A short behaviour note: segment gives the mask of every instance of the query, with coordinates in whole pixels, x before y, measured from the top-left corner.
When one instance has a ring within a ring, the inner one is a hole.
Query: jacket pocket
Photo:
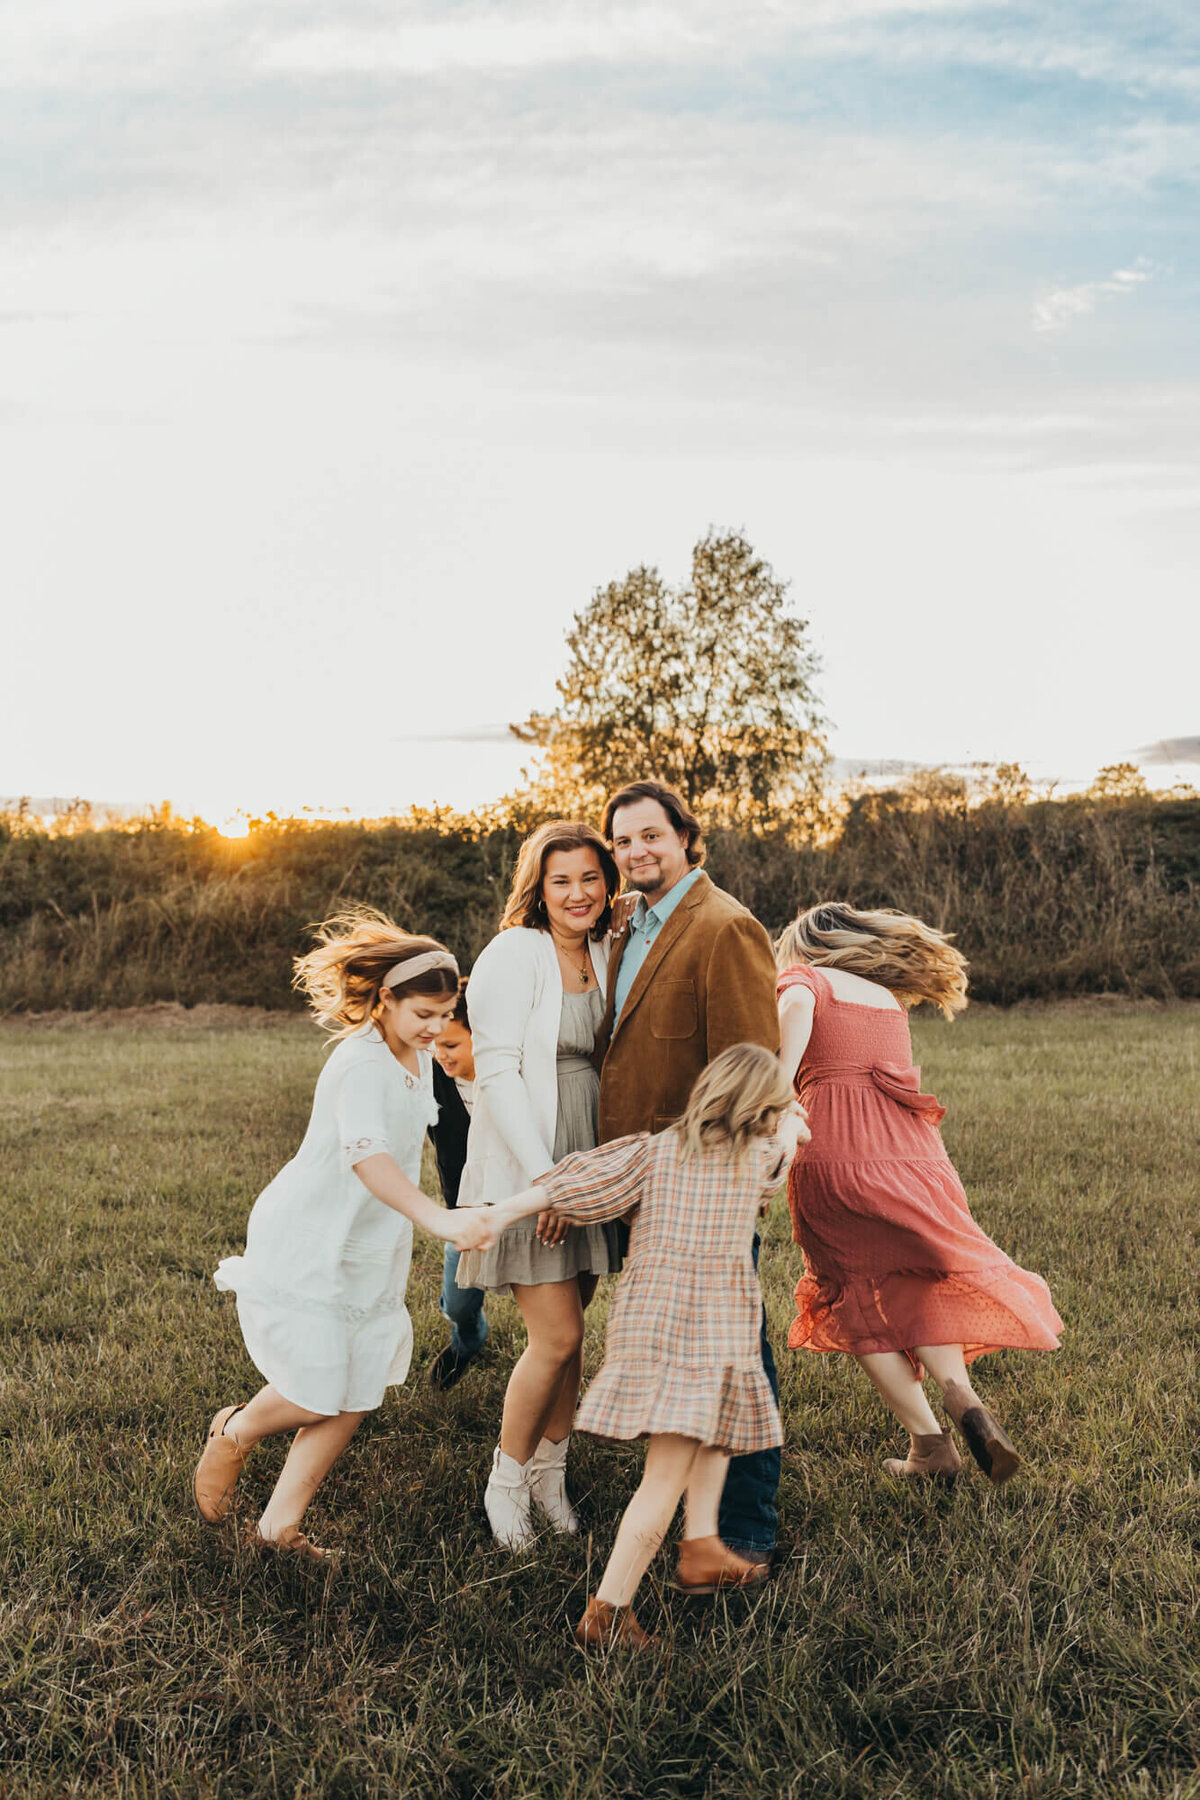
[[[651,1035],[656,1039],[663,1040],[687,1039],[695,1035],[698,1027],[698,1014],[694,983],[689,979],[659,979],[652,983],[648,997],[649,1003]]]

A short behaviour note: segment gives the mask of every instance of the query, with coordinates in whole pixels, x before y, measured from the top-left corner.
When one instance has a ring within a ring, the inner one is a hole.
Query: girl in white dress
[[[225,1406],[215,1413],[194,1479],[195,1498],[203,1519],[216,1524],[228,1515],[237,1478],[254,1443],[274,1433],[295,1432],[292,1448],[254,1534],[254,1541],[320,1560],[328,1555],[299,1532],[301,1517],[317,1488],[367,1412],[380,1405],[387,1386],[405,1380],[412,1353],[412,1326],[405,1304],[414,1224],[463,1250],[484,1247],[493,1235],[485,1213],[445,1210],[418,1189],[426,1128],[437,1119],[429,1048],[454,1013],[460,979],[454,959],[438,942],[402,932],[389,919],[362,909],[340,915],[321,928],[316,949],[296,962],[296,983],[336,1045],[318,1079],[309,1126],[299,1151],[258,1198],[250,1216],[245,1254],[222,1260],[214,1278],[219,1289],[235,1291],[245,1347],[267,1383],[250,1402]]]

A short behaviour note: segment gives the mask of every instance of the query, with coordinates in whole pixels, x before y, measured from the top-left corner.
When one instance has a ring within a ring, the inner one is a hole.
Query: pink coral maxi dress
[[[856,1354],[902,1351],[920,1371],[915,1346],[961,1344],[968,1362],[999,1347],[1056,1350],[1062,1324],[1044,1280],[1014,1263],[976,1224],[938,1128],[945,1111],[932,1096],[921,1094],[906,1012],[838,1000],[821,970],[804,964],[782,972],[777,990],[803,984],[815,995],[814,1022],[795,1085],[809,1118],[811,1143],[799,1151],[789,1174],[788,1195],[795,1239],[803,1248],[805,1271],[795,1291],[797,1313],[789,1332],[789,1347]]]

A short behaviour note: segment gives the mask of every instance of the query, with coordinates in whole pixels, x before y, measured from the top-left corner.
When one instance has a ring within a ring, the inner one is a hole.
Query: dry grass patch
[[[644,1609],[663,1629],[667,1649],[648,1665],[586,1664],[567,1634],[638,1470],[637,1454],[580,1440],[573,1478],[592,1537],[510,1565],[491,1551],[478,1504],[504,1382],[520,1338],[510,1305],[497,1304],[485,1362],[447,1397],[422,1381],[444,1329],[436,1311],[440,1247],[420,1244],[411,1283],[417,1365],[336,1468],[317,1510],[322,1532],[348,1553],[331,1577],[260,1561],[194,1520],[187,1487],[201,1429],[217,1402],[252,1387],[233,1312],[209,1279],[219,1257],[240,1244],[250,1200],[300,1140],[321,1051],[311,1027],[0,1031],[0,1328],[5,1336],[0,1389],[0,1795],[292,1797],[719,1797],[1200,1796],[1200,1467],[1197,1022],[1194,1008],[1149,1011],[982,1011],[917,1030],[926,1083],[948,1103],[947,1136],[982,1222],[1011,1253],[1046,1275],[1069,1328],[1059,1356],[989,1358],[981,1377],[1030,1461],[1027,1475],[998,1494],[972,1475],[949,1498],[892,1486],[876,1467],[898,1441],[860,1377],[839,1359],[781,1355],[786,1431],[780,1571],[766,1594],[711,1610],[663,1590]],[[782,1346],[798,1262],[779,1209],[763,1260],[776,1344]],[[246,1473],[246,1507],[264,1494],[283,1451],[264,1446]],[[597,1307],[587,1353],[596,1366],[604,1313]]]

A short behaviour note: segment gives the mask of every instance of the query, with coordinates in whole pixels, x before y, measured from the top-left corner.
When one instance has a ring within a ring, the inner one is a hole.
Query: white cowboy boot
[[[556,1444],[543,1436],[529,1463],[529,1487],[534,1501],[545,1513],[553,1529],[562,1534],[578,1534],[579,1521],[566,1491],[565,1468],[569,1437]]]
[[[530,1476],[532,1461],[522,1465],[503,1453],[498,1443],[494,1450],[493,1464],[484,1495],[485,1510],[496,1544],[511,1550],[522,1549],[532,1542],[536,1534],[531,1519]]]

